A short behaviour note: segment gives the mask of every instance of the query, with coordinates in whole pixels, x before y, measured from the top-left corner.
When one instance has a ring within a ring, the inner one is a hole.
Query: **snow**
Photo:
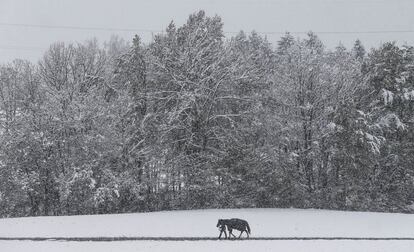
[[[382,89],[382,94],[384,102],[385,105],[392,104],[394,95],[391,91],[384,89]]]
[[[401,121],[398,116],[394,113],[391,113],[387,114],[381,118],[378,124],[382,126],[389,127],[391,127],[392,123],[395,123],[395,126],[400,129],[404,130],[406,127],[406,125],[402,122]]]
[[[365,136],[369,143],[371,147],[371,151],[375,153],[380,153],[380,149],[381,139],[368,133],[365,133]]]
[[[331,122],[326,126],[328,130],[333,131],[336,129],[336,124],[333,122]]]
[[[366,137],[369,141],[374,141],[374,136],[368,133],[365,133]]]
[[[148,251],[155,252],[187,252],[238,251],[253,251],[257,252],[268,251],[299,252],[389,252],[393,251],[404,252],[414,251],[414,241],[255,241],[251,240],[249,241],[188,241],[184,242],[164,241],[157,242],[149,241],[107,242],[55,242],[51,241],[41,242],[32,242],[24,241],[20,242],[4,241],[0,241],[0,247],[2,251],[13,252],[78,252],[115,252],[119,251],[126,252],[144,252]]]
[[[404,88],[404,91],[403,96],[405,100],[414,100],[414,90],[409,91],[408,89]]]
[[[335,211],[309,209],[307,210],[292,209],[212,209],[208,210],[177,211],[129,214],[77,216],[49,217],[35,217],[0,219],[0,237],[130,237],[134,236],[147,237],[218,237],[218,231],[216,227],[217,219],[238,217],[248,221],[252,230],[251,237],[414,237],[414,215],[402,214]],[[303,241],[299,240],[289,241],[282,240],[272,241],[247,240],[243,241],[138,241],[92,242],[40,241],[0,241],[1,251],[86,251],[90,252],[119,251],[227,251],[253,250],[262,251],[272,251],[276,248],[281,251],[414,251],[414,241],[383,241],[319,240]]]
[[[298,158],[299,156],[297,153],[293,152],[290,153],[291,158]]]
[[[339,236],[348,237],[414,237],[414,215],[402,214],[357,212],[318,210],[282,209],[212,209],[208,210],[178,211],[170,211],[147,213],[102,215],[67,216],[55,217],[35,217],[0,219],[0,237],[87,237],[120,236],[176,237],[213,237],[218,235],[216,225],[218,218],[242,218],[248,221],[252,229],[252,236],[259,237],[320,236],[335,237]]]

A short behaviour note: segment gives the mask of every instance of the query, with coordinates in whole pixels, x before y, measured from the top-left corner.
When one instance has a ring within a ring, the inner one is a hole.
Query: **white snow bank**
[[[376,252],[388,252],[392,251],[405,252],[409,252],[414,251],[414,241],[255,241],[251,240],[249,241],[188,241],[184,242],[164,241],[157,242],[151,241],[105,242],[40,242],[35,242],[25,241],[21,242],[5,241],[0,241],[0,245],[1,251],[14,252],[79,252],[113,252],[117,251],[128,252],[145,252],[149,251],[158,252],[186,252],[237,251],[253,251],[257,252],[268,251],[299,252]]]
[[[215,209],[211,210],[175,211],[129,214],[52,217],[35,217],[0,219],[0,237],[80,237],[127,236],[166,237],[214,237],[218,235],[216,225],[218,218],[230,218],[235,217],[245,219],[249,222],[253,237],[290,237],[294,236],[359,237],[414,237],[414,215],[406,214],[401,214],[315,210],[281,209]]]

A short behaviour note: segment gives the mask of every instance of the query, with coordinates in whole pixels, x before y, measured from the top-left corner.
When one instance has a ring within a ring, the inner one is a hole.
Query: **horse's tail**
[[[248,223],[246,223],[247,231],[250,235],[251,231],[250,227]]]

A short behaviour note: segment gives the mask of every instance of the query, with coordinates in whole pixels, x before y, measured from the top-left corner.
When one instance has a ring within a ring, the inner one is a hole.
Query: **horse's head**
[[[222,224],[223,220],[221,219],[219,219],[217,224],[216,227],[218,227],[222,226]]]

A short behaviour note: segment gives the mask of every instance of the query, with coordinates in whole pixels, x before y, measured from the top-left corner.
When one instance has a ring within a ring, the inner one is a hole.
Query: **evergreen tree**
[[[353,54],[355,58],[359,60],[363,60],[366,54],[365,48],[364,47],[359,39],[357,39],[354,44],[352,51]]]

